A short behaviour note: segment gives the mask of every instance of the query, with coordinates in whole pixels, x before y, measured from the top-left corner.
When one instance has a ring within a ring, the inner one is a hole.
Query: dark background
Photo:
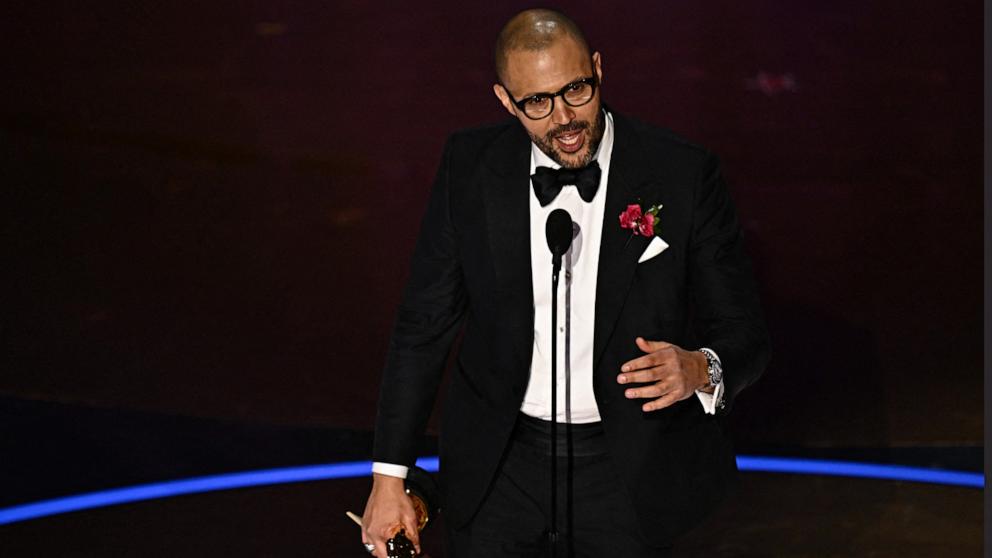
[[[302,0],[296,2],[124,3],[4,3],[0,57],[0,236],[0,394],[6,401],[300,427],[370,430],[386,342],[429,187],[448,132],[506,117],[492,92],[491,43],[504,20],[526,5],[518,2],[336,3]],[[582,2],[565,6],[603,56],[603,97],[614,109],[675,130],[721,155],[755,264],[774,345],[773,361],[764,379],[741,397],[732,431],[740,446],[894,448],[982,445],[982,4],[976,1],[737,1],[631,3]],[[29,440],[32,427],[20,423],[19,436]]]

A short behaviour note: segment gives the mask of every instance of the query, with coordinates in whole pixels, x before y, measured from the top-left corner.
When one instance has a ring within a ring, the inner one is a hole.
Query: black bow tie
[[[531,177],[536,195],[542,207],[547,205],[556,198],[563,186],[574,185],[578,190],[580,196],[586,203],[591,202],[599,186],[601,174],[601,170],[596,160],[586,166],[578,169],[570,169],[566,168],[554,169],[548,167],[538,166],[535,173]]]

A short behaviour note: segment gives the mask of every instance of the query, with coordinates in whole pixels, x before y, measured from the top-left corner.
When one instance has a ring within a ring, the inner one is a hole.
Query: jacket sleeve
[[[468,304],[457,249],[457,234],[452,222],[450,209],[450,165],[453,140],[449,138],[432,190],[416,244],[408,279],[393,327],[380,388],[373,451],[374,461],[411,466],[414,462],[437,392],[447,357]]]
[[[702,166],[695,194],[689,267],[691,296],[696,335],[701,345],[710,348],[719,355],[724,373],[723,413],[729,411],[735,397],[762,374],[770,357],[770,343],[749,258],[745,252],[739,222],[717,158],[709,153]]]

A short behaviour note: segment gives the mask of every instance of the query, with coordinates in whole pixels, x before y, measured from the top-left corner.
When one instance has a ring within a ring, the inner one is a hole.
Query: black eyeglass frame
[[[598,78],[594,75],[589,77],[574,81],[567,84],[555,93],[540,93],[528,96],[518,101],[511,98],[511,102],[526,116],[532,120],[541,120],[551,115],[554,111],[555,98],[560,96],[565,104],[571,107],[575,108],[583,106],[591,101],[595,96],[598,83]],[[566,92],[577,84],[587,84],[593,88],[588,100],[579,104],[572,104],[563,96]],[[548,113],[540,117],[533,117],[528,114],[525,108],[527,102],[536,99],[550,99],[551,105]],[[509,92],[504,85],[503,87]]]

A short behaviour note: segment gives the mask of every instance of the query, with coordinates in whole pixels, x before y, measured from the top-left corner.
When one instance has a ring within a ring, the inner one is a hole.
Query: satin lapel
[[[594,371],[598,367],[607,343],[613,331],[631,284],[639,257],[648,244],[650,239],[640,236],[632,236],[629,230],[620,228],[619,216],[629,203],[650,203],[650,200],[641,200],[639,190],[642,180],[636,171],[638,167],[637,151],[638,147],[627,122],[614,113],[614,145],[610,163],[596,290],[594,338]]]
[[[504,307],[508,321],[503,325],[511,331],[514,354],[519,363],[529,368],[533,345],[533,294],[530,243],[529,177],[530,159],[529,139],[519,126],[513,126],[497,139],[487,153],[483,173],[479,180],[483,183],[486,216],[492,262],[499,287],[500,305]]]

